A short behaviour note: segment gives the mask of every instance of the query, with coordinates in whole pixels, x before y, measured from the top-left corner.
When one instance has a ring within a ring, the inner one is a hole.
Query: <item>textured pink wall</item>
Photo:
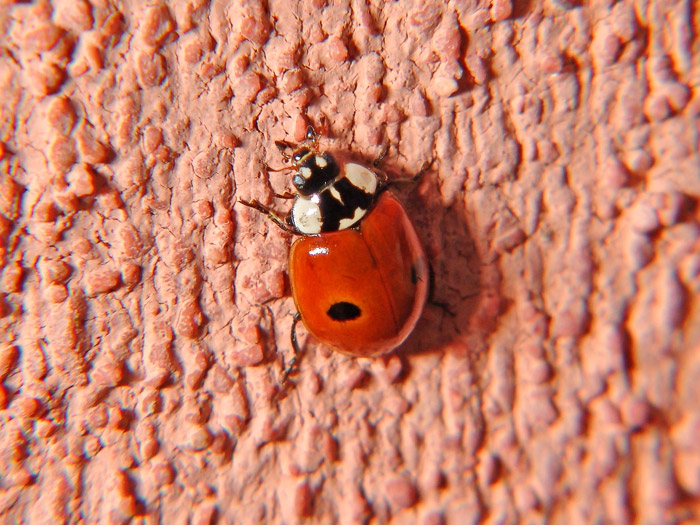
[[[135,523],[358,523],[688,523],[700,521],[700,172],[699,139],[700,13],[691,1],[627,0],[516,2],[502,0],[365,2],[58,0],[0,5],[0,521]],[[285,260],[291,238],[236,200],[256,198],[281,208],[289,204],[271,197],[290,188],[289,173],[265,171],[283,164],[274,140],[300,140],[309,122],[322,132],[321,146],[371,161],[389,144],[384,166],[396,176],[413,173],[431,156],[434,169],[400,196],[414,218],[436,272],[435,306],[429,305],[413,336],[395,355],[380,359],[352,359],[322,347],[299,328],[304,351],[294,381],[280,388],[282,360],[290,358],[291,312]]]

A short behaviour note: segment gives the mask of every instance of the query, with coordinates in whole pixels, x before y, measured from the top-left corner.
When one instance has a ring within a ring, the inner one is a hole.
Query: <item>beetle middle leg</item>
[[[390,146],[386,145],[382,150],[378,156],[373,162],[373,167],[378,168],[381,163],[388,153],[390,148]]]
[[[432,157],[423,163],[419,171],[414,175],[404,179],[400,179],[392,180],[389,184],[414,183],[421,179],[424,174],[430,169],[435,161],[435,157]]]
[[[388,179],[384,174],[382,182],[380,185],[380,191],[384,191],[394,186],[405,184],[412,184],[417,182],[432,166],[436,158],[432,157],[424,162],[419,171],[414,175],[404,178],[396,178]],[[380,155],[376,162],[380,162],[384,155]]]

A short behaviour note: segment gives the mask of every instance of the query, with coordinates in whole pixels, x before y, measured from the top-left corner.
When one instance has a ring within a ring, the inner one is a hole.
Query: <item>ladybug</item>
[[[318,150],[318,137],[313,128],[308,127],[305,141],[289,155],[290,144],[283,142],[276,142],[286,160],[294,171],[292,182],[297,192],[276,196],[295,199],[290,212],[284,217],[255,200],[240,202],[265,214],[284,230],[299,236],[292,245],[289,256],[289,274],[292,294],[296,308],[291,337],[295,354],[283,374],[284,381],[295,363],[299,350],[296,338],[296,325],[301,319],[309,332],[322,343],[351,356],[370,357],[386,354],[402,344],[413,329],[422,313],[429,289],[429,267],[424,250],[408,214],[396,198],[387,190],[389,185],[385,176],[357,163]],[[423,166],[417,178],[431,165],[432,161]]]

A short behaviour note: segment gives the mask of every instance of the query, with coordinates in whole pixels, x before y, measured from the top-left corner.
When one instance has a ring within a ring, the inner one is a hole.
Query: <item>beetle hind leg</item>
[[[284,384],[287,380],[290,374],[296,369],[296,365],[298,361],[298,357],[301,353],[297,338],[297,323],[301,320],[301,316],[297,311],[294,316],[292,326],[290,338],[294,354],[285,367],[281,379],[281,384]]]
[[[404,179],[392,180],[390,184],[414,183],[420,180],[427,171],[431,168],[435,161],[435,157],[431,157],[431,158],[425,161],[417,173],[409,177]]]

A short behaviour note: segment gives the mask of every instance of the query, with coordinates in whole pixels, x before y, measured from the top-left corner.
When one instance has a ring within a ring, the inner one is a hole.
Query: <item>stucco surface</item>
[[[150,1],[68,0],[17,2],[0,1],[0,520],[4,523],[445,523],[697,523],[700,519],[700,97],[700,12],[692,0],[494,1]],[[435,276],[433,297],[411,338],[394,355],[357,360],[334,352],[299,330],[302,351],[297,373],[281,385],[282,365],[291,358],[291,315],[286,258],[292,237],[237,200],[255,198],[284,211],[291,203],[273,196],[292,189],[287,171],[274,141],[300,141],[310,123],[321,133],[321,147],[370,163],[388,146],[382,166],[391,177],[410,177],[430,157],[435,163],[418,183],[401,185],[399,193],[428,252]]]

